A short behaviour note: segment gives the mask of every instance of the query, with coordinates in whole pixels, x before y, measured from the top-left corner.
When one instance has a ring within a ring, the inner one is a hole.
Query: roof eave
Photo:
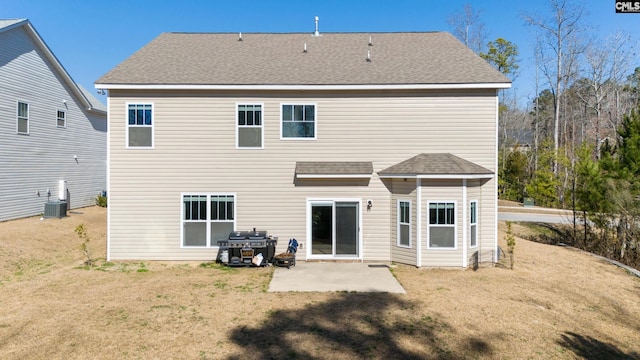
[[[402,179],[406,178],[425,179],[482,179],[490,179],[494,178],[495,174],[379,174],[379,177],[383,179],[387,178],[388,179],[400,178]]]
[[[506,89],[511,87],[511,83],[507,82],[501,82],[499,83],[465,83],[443,84],[330,84],[322,85],[280,84],[282,85],[268,84],[127,84],[105,83],[95,83],[95,89],[116,90],[415,90],[463,89]]]
[[[370,174],[296,174],[296,178],[303,179],[369,179],[373,176]]]
[[[44,41],[43,39],[28,20],[16,24],[12,27],[25,26],[29,34],[43,52],[45,56],[65,82],[87,110],[101,114],[106,114],[106,112],[94,108],[91,103],[82,92],[66,70]]]

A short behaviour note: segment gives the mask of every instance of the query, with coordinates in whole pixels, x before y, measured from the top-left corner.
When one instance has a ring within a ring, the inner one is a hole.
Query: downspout
[[[495,149],[494,153],[495,161],[494,166],[495,176],[492,180],[494,181],[494,188],[493,192],[494,200],[494,227],[493,231],[494,235],[494,249],[493,262],[496,263],[498,262],[498,158],[497,154],[498,144],[498,128],[499,106],[498,90],[496,88],[495,105]]]
[[[462,224],[462,258],[463,256],[462,263],[462,267],[465,268],[468,266],[467,249],[467,235],[468,237],[467,226],[468,222],[467,215],[468,217],[467,210],[467,179],[462,179],[462,219],[463,217]]]
[[[422,190],[421,179],[416,177],[416,228],[416,267],[421,267],[422,263],[422,220]]]
[[[111,260],[110,252],[111,234],[111,227],[110,223],[111,215],[111,207],[108,200],[111,195],[110,186],[111,181],[110,177],[111,169],[110,171],[111,160],[111,146],[111,132],[110,128],[111,128],[109,119],[110,113],[109,111],[110,107],[110,95],[107,98],[107,135],[106,144],[107,147],[106,152],[106,174],[107,208],[107,229],[106,233],[107,237],[106,246],[106,262]]]

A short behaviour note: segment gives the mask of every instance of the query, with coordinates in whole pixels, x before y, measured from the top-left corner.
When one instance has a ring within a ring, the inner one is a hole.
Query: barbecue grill
[[[222,251],[228,250],[228,266],[265,266],[272,261],[274,255],[277,242],[277,238],[274,238],[268,235],[267,231],[254,231],[234,231],[230,233],[227,240],[219,240],[218,245]],[[259,254],[262,254],[262,260],[257,264],[253,263],[254,257]]]

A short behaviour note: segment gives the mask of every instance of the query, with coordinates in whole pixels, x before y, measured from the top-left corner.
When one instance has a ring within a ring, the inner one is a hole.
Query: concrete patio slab
[[[267,291],[272,292],[333,292],[337,291],[358,292],[372,292],[407,293],[391,273],[388,266],[383,264],[363,263],[315,262],[298,261],[296,265],[289,268],[283,267],[277,267]]]

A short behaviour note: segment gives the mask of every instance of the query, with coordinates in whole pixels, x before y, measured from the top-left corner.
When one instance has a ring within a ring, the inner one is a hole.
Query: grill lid
[[[229,234],[229,240],[262,240],[267,239],[268,235],[267,236],[267,231],[234,231]]]

